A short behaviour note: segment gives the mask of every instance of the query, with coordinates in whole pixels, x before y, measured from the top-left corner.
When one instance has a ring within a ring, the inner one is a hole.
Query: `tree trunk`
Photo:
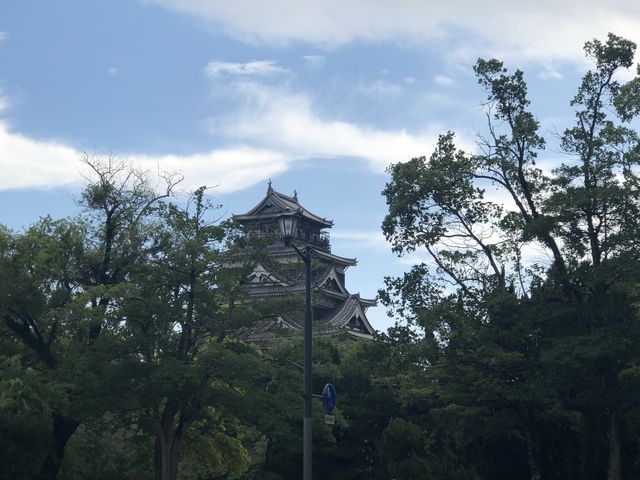
[[[55,413],[53,415],[53,445],[43,463],[41,468],[39,480],[55,480],[61,465],[64,455],[66,444],[70,438],[77,429],[80,424],[77,420],[65,418]]]
[[[181,437],[177,435],[169,433],[168,436],[173,437],[166,442],[157,437],[154,446],[154,454],[155,480],[177,480],[178,465],[180,460],[181,446]]]
[[[538,462],[539,454],[539,447],[537,442],[532,435],[531,431],[527,431],[527,441],[528,459],[530,475],[530,480],[542,480],[542,476],[540,467]]]
[[[182,425],[175,428],[173,415],[165,411],[161,422],[156,425],[156,438],[154,444],[154,456],[155,480],[177,480],[178,465],[180,460],[182,441]]]
[[[609,430],[608,434],[609,452],[609,466],[607,480],[621,480],[622,477],[621,472],[621,444],[619,420],[616,413],[611,413],[609,420]]]
[[[590,442],[588,426],[586,418],[583,415],[580,427],[579,446],[579,452],[578,475],[580,480],[589,480],[589,476],[587,474],[590,470],[588,466],[590,456],[589,451]]]
[[[155,438],[154,445],[154,476],[155,480],[162,480],[162,449],[161,445],[160,436],[157,434]]]

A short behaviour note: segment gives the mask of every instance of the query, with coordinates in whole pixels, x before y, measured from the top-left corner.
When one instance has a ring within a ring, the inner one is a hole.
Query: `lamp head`
[[[296,237],[299,224],[299,219],[296,215],[292,214],[283,214],[278,218],[278,222],[282,239],[283,239],[285,245],[290,246],[292,239]]]

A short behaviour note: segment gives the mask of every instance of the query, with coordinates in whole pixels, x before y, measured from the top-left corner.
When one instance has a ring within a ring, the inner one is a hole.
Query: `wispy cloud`
[[[276,45],[294,42],[307,42],[324,48],[357,41],[373,42],[394,41],[401,43],[425,44],[437,42],[447,47],[446,55],[458,48],[455,41],[460,32],[466,39],[474,38],[472,45],[467,42],[467,55],[473,61],[478,55],[490,51],[502,58],[537,59],[578,59],[582,57],[581,42],[612,31],[636,41],[640,40],[640,8],[627,0],[614,0],[607,2],[596,0],[540,0],[536,2],[522,2],[515,10],[510,0],[488,0],[482,3],[463,0],[436,3],[419,0],[404,0],[399,4],[392,2],[372,2],[368,0],[334,0],[306,2],[304,8],[300,8],[298,0],[280,0],[276,2],[258,2],[249,0],[141,0],[194,16],[245,42]]]
[[[441,129],[439,125],[427,124],[415,131],[382,129],[320,115],[314,108],[309,94],[292,91],[289,82],[274,87],[242,76],[225,83],[224,94],[234,99],[242,107],[229,114],[210,118],[210,128],[217,141],[226,147],[189,155],[158,155],[130,154],[125,151],[116,153],[144,169],[178,171],[184,174],[186,188],[202,184],[218,185],[219,191],[227,192],[241,189],[284,172],[295,162],[324,158],[356,158],[365,160],[373,171],[382,173],[390,163],[405,161],[415,156],[429,154],[436,142],[437,135]],[[0,170],[11,174],[0,177],[0,189],[49,188],[74,185],[82,182],[77,167],[83,152],[77,146],[51,139],[32,138],[13,130],[8,122],[0,119]],[[267,62],[267,66],[246,68],[239,64],[225,64],[220,68],[212,67],[212,72],[262,72],[278,66]],[[0,90],[0,111],[7,108],[8,102]]]
[[[538,74],[538,78],[542,79],[543,80],[560,80],[564,77],[563,76],[560,72],[554,69],[549,68],[541,71]]]
[[[137,167],[151,172],[166,171],[177,171],[183,174],[185,179],[182,186],[189,189],[202,185],[217,186],[220,192],[240,190],[271,176],[275,176],[286,170],[289,160],[279,152],[244,146],[238,146],[185,156],[171,155],[127,155],[125,151],[120,156]],[[0,177],[0,190],[33,188],[42,189],[70,186],[82,183],[79,160],[83,153],[74,147],[52,140],[38,140],[11,131],[5,123],[0,122],[0,171],[9,173]]]
[[[8,32],[2,31],[0,31],[0,42],[7,40],[9,37],[9,36]]]
[[[189,188],[197,187],[202,185],[217,186],[217,191],[222,193],[240,190],[271,177],[275,177],[285,171],[289,165],[291,159],[279,152],[262,148],[255,148],[242,145],[235,146],[187,156],[173,155],[156,156],[148,155],[131,155],[130,159],[148,169],[159,168],[165,171],[178,171],[183,173],[185,178],[184,185]]]
[[[393,162],[405,161],[415,156],[429,154],[436,142],[437,134],[441,129],[437,124],[426,124],[420,131],[410,132],[403,130],[383,130],[350,122],[321,117],[314,111],[311,100],[306,94],[293,92],[281,87],[273,87],[255,82],[242,82],[234,85],[233,95],[238,96],[247,107],[231,115],[215,117],[210,120],[211,130],[215,135],[241,143],[259,145],[263,148],[281,152],[287,157],[298,159],[309,159],[326,157],[339,158],[355,157],[366,160],[374,171],[382,173],[387,165]]]
[[[110,67],[107,71],[108,75],[113,76],[117,76],[119,73],[119,69],[116,67]]]
[[[430,154],[440,129],[438,125],[427,124],[420,131],[386,130],[369,127],[355,123],[324,118],[314,111],[311,100],[306,94],[292,92],[286,87],[272,87],[256,82],[232,82],[233,94],[245,107],[232,114],[211,119],[212,132],[228,147],[190,155],[153,155],[118,153],[143,169],[181,171],[185,177],[185,186],[218,185],[220,192],[236,191],[284,172],[295,162],[321,158],[358,158],[367,161],[373,171],[380,173],[392,162],[405,161],[414,156]],[[50,188],[76,184],[81,181],[78,170],[78,160],[83,154],[77,147],[53,140],[34,139],[11,130],[7,123],[0,122],[0,171],[12,172],[0,178],[0,189],[33,188]]]
[[[80,158],[80,153],[72,148],[52,140],[36,141],[26,136],[11,132],[6,124],[0,122],[0,170],[8,174],[0,176],[0,189],[23,188],[46,188],[72,184],[79,179],[77,169],[78,165],[76,161]]]
[[[222,62],[214,61],[208,63],[204,69],[205,74],[212,77],[219,77],[223,75],[256,76],[267,76],[287,73],[288,69],[282,67],[272,60],[260,60],[258,61],[252,61],[245,63]]]
[[[360,249],[365,248],[378,250],[389,251],[391,247],[384,237],[383,233],[379,230],[363,231],[335,230],[337,231],[331,233],[332,241],[338,240],[341,244],[356,244]]]
[[[443,127],[435,123],[426,123],[411,130],[379,128],[322,114],[317,111],[309,94],[293,90],[290,82],[286,81],[274,86],[258,81],[266,76],[285,73],[289,71],[269,59],[245,63],[211,62],[204,68],[213,81],[223,86],[217,90],[237,104],[232,113],[209,118],[209,127],[217,143],[225,147],[188,155],[161,154],[157,155],[133,154],[123,151],[117,153],[145,169],[178,170],[185,175],[185,186],[218,185],[221,192],[238,190],[284,172],[296,162],[326,158],[363,159],[375,173],[383,173],[390,163],[406,161],[412,157],[430,154]],[[83,154],[78,146],[50,139],[31,138],[12,129],[9,123],[0,119],[0,171],[12,172],[0,178],[0,189],[61,187],[81,182],[78,170],[78,160]],[[371,92],[379,94],[396,94],[400,87],[380,81],[374,83]],[[0,111],[7,108],[8,103],[0,90]],[[464,146],[473,145],[473,141],[459,139]],[[233,75],[231,79],[219,80],[221,75]]]
[[[5,95],[4,93],[2,84],[0,82],[0,114],[1,114],[9,108],[10,104],[9,100],[8,99]]]
[[[443,74],[439,74],[434,77],[433,80],[437,85],[444,86],[446,87],[451,86],[455,84],[455,80],[451,77]]]
[[[360,83],[356,88],[356,92],[362,94],[367,95],[378,96],[394,96],[399,95],[402,91],[402,87],[399,85],[381,80],[382,79],[378,79],[374,81],[369,83]]]
[[[326,64],[327,60],[325,56],[321,55],[307,55],[302,57],[307,63],[309,65],[317,68],[322,67]]]

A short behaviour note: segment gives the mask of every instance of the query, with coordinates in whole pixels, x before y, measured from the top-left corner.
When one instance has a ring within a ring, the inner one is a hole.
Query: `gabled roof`
[[[327,219],[314,214],[309,211],[298,203],[297,194],[293,197],[288,196],[274,190],[269,182],[266,196],[253,208],[244,214],[232,215],[232,218],[239,223],[249,223],[258,221],[262,219],[272,219],[277,217],[284,213],[296,213],[302,217],[312,222],[317,224],[322,228],[329,228],[333,226],[333,221]]]
[[[317,281],[317,285],[323,290],[328,290],[328,286],[332,284],[332,280],[333,281],[341,293],[348,295],[348,292],[342,283],[336,271],[335,267],[329,266],[324,273]]]
[[[370,324],[362,307],[358,293],[349,296],[340,309],[335,312],[327,321],[328,324],[334,327],[339,328],[353,329],[353,324],[358,324],[365,331],[361,333],[373,334],[375,331]]]
[[[278,276],[264,268],[259,262],[254,268],[251,274],[247,275],[247,283],[255,285],[255,284],[262,285],[267,284],[272,285],[285,286],[289,286],[290,283],[278,277]]]

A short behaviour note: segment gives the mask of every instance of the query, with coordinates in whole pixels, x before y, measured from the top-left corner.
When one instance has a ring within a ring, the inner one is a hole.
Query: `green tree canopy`
[[[477,152],[465,152],[457,147],[452,131],[441,135],[431,158],[420,157],[389,167],[391,178],[384,191],[389,208],[382,229],[398,255],[416,251],[430,258],[399,278],[388,278],[380,297],[394,311],[422,330],[424,391],[431,409],[457,425],[449,434],[459,447],[464,444],[482,478],[524,478],[519,465],[526,464],[529,478],[620,478],[631,469],[636,439],[625,436],[631,417],[625,417],[626,406],[634,397],[623,384],[639,358],[635,346],[640,340],[635,296],[638,289],[638,239],[640,196],[638,189],[639,137],[627,123],[638,113],[637,78],[621,85],[615,73],[632,66],[636,44],[610,33],[606,41],[595,40],[585,43],[585,53],[594,66],[585,76],[570,104],[575,110],[575,123],[560,135],[558,146],[566,155],[566,161],[550,171],[539,168],[537,161],[547,142],[531,109],[523,72],[510,72],[500,61],[479,59],[474,68],[479,85],[486,91],[487,131],[479,136]],[[522,461],[504,461],[500,471],[482,461],[467,442],[471,438],[509,447]],[[555,456],[568,451],[579,452],[560,462]]]

